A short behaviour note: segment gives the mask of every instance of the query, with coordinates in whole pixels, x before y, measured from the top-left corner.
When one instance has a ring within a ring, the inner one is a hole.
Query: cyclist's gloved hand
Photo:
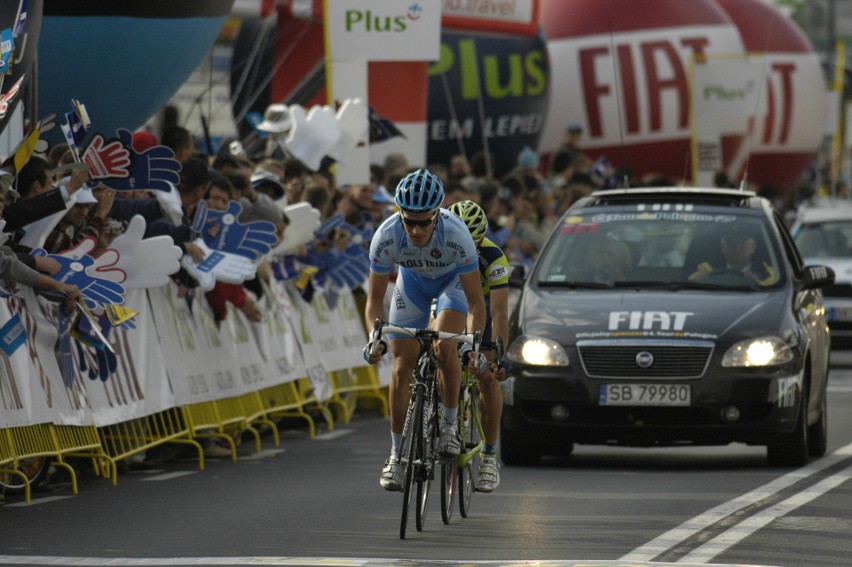
[[[389,349],[389,344],[379,336],[379,333],[375,330],[370,331],[370,339],[364,348],[362,353],[364,360],[370,364],[375,364]],[[371,353],[380,355],[378,357],[371,361]],[[377,350],[380,344],[384,347],[381,351]]]

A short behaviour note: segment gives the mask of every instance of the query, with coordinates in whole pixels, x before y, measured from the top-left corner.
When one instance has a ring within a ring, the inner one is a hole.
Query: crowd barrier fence
[[[111,328],[106,335],[113,352],[83,344],[58,331],[62,321],[56,306],[24,288],[0,303],[0,322],[19,316],[27,340],[10,355],[0,351],[0,479],[17,479],[23,484],[25,501],[30,502],[31,489],[26,467],[41,458],[69,472],[73,494],[78,492],[76,469],[67,463],[68,458],[88,459],[96,475],[118,483],[119,462],[167,442],[190,445],[197,454],[199,471],[206,467],[201,439],[215,438],[229,445],[232,460],[237,461],[237,445],[244,437],[253,439],[255,452],[262,451],[262,432],[270,433],[274,446],[280,446],[279,421],[287,417],[303,423],[311,440],[317,435],[317,418],[331,432],[337,423],[348,423],[361,403],[386,417],[389,412],[386,386],[390,377],[389,361],[373,366],[357,366],[367,334],[351,290],[318,290],[307,303],[290,282],[266,283],[260,303],[265,315],[262,323],[251,323],[238,309],[230,309],[224,321],[217,325],[202,293],[179,299],[176,286],[128,292],[125,305],[138,313],[131,326]]]

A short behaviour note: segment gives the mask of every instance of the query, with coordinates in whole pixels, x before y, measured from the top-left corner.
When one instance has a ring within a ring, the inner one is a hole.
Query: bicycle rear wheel
[[[420,450],[421,445],[419,441],[422,437],[422,413],[423,409],[422,394],[416,388],[409,404],[406,425],[400,450],[400,458],[404,458],[403,493],[403,501],[400,528],[400,539],[405,539],[409,509],[416,473],[417,463],[421,461]]]
[[[460,516],[466,518],[470,511],[472,495],[475,490],[476,480],[476,473],[479,463],[479,452],[481,440],[479,430],[475,388],[464,388],[462,394],[460,405],[462,411],[460,424],[463,430],[462,445],[462,454],[459,461],[465,462],[465,466],[458,465],[459,503]]]

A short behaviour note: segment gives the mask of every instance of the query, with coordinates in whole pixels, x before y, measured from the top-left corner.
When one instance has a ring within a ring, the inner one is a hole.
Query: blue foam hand
[[[31,254],[35,256],[46,256],[54,259],[61,265],[60,269],[53,277],[58,281],[77,286],[82,294],[87,306],[91,309],[96,309],[99,305],[112,304],[123,304],[126,292],[124,286],[115,282],[94,277],[87,273],[87,269],[95,263],[91,256],[85,255],[78,259],[67,258],[61,255],[47,254],[44,249],[36,249]]]
[[[166,146],[155,146],[142,152],[136,152],[132,147],[132,133],[125,129],[117,129],[118,138],[121,143],[129,152],[131,163],[128,176],[124,177],[110,177],[97,180],[109,188],[116,190],[149,190],[170,191],[171,185],[177,185],[180,180],[181,163],[174,158],[174,152]]]
[[[228,207],[225,211],[207,210],[206,223],[208,227],[213,223],[217,224],[219,228],[215,235],[211,236],[208,229],[202,232],[202,236],[206,244],[213,250],[233,253],[254,260],[269,253],[271,249],[278,241],[275,224],[267,221],[254,221],[246,223],[240,223],[238,217],[243,207],[236,201],[230,201]]]
[[[329,233],[333,230],[343,225],[345,222],[344,218],[342,214],[335,214],[330,217],[320,225],[320,226],[315,232],[315,237],[321,239],[328,237]]]

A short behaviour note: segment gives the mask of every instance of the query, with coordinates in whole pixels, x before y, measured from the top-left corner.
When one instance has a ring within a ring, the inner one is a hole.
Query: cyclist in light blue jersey
[[[437,298],[436,319],[433,329],[455,333],[483,330],[486,318],[485,304],[479,278],[477,248],[466,225],[454,214],[440,207],[444,198],[442,182],[426,169],[419,169],[402,178],[396,189],[395,201],[400,210],[377,229],[370,246],[371,269],[365,313],[367,322],[384,318],[384,298],[393,265],[399,265],[388,321],[400,326],[428,328],[431,302]],[[389,388],[392,449],[383,469],[380,484],[387,490],[402,490],[402,471],[398,453],[409,396],[409,383],[419,350],[418,340],[405,335],[388,333],[394,358],[391,383]],[[457,432],[458,402],[461,374],[456,342],[448,341],[440,344],[438,350],[442,398],[441,431],[437,450],[441,456],[458,456],[461,442]],[[381,341],[373,354],[369,354],[372,346],[377,344],[377,338],[372,335],[363,355],[369,364],[375,364],[389,346]]]

